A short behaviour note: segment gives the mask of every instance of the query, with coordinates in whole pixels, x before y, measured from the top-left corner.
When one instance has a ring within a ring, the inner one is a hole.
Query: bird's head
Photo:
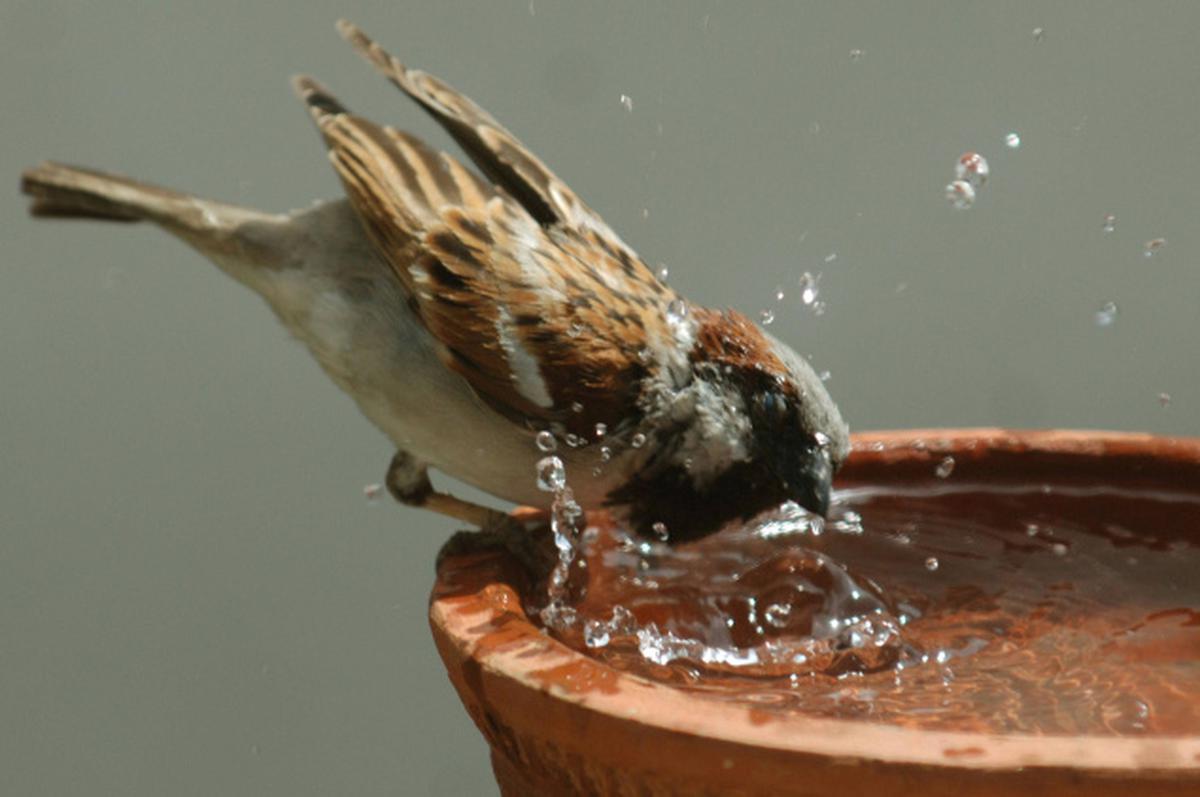
[[[744,395],[753,435],[751,457],[763,463],[766,470],[775,481],[780,492],[806,509],[823,517],[828,513],[832,478],[849,453],[849,430],[822,381],[807,362],[783,343],[760,331],[761,338],[768,343],[774,362],[782,366],[782,370],[764,369],[765,378],[749,378]]]
[[[676,392],[671,409],[664,413],[655,454],[613,501],[627,506],[633,526],[643,531],[656,523],[664,523],[675,541],[710,535],[728,522],[746,518],[790,500],[823,517],[829,509],[832,478],[849,452],[849,430],[819,377],[805,360],[740,314],[697,308],[692,316],[695,324],[690,355],[690,381]]]

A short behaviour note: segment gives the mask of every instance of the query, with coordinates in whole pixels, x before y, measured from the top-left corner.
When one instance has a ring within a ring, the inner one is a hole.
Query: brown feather
[[[432,75],[408,68],[398,59],[387,52],[353,24],[342,19],[337,28],[351,45],[382,74],[426,110],[463,148],[481,170],[520,204],[539,224],[573,230],[579,235],[588,235],[614,257],[628,264],[642,282],[658,284],[658,280],[630,248],[559,178],[509,131],[473,101]]]
[[[415,137],[350,114],[331,94],[310,78],[298,78],[296,84],[329,148],[331,160],[367,229],[413,300],[422,322],[442,347],[440,354],[447,367],[462,375],[488,404],[511,419],[533,425],[556,424],[585,437],[598,421],[614,427],[634,411],[647,366],[638,355],[649,339],[667,340],[666,307],[675,297],[642,262],[536,160],[474,104],[437,83],[439,109],[454,107],[491,131],[479,136],[531,181],[522,189],[508,172],[499,186],[489,185],[445,153],[436,152]],[[514,199],[513,192],[536,192],[553,204],[556,213],[550,225],[541,224],[529,206]],[[546,396],[531,388],[530,380],[543,384]],[[521,376],[522,361],[536,373]]]
[[[697,323],[696,345],[692,353],[693,359],[699,359],[741,370],[756,370],[773,377],[786,377],[790,371],[775,353],[773,347],[757,326],[744,315],[733,310],[721,311],[700,307],[693,310],[693,316]]]

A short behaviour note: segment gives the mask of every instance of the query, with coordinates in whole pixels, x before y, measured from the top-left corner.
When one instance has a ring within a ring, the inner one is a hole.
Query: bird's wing
[[[671,331],[665,319],[667,305],[676,298],[634,255],[594,226],[545,224],[513,194],[523,182],[510,174],[493,186],[444,153],[436,152],[412,136],[351,114],[313,79],[297,78],[296,85],[326,141],[331,160],[368,232],[403,284],[418,316],[439,344],[442,362],[465,378],[482,400],[514,421],[539,426],[550,424],[586,436],[596,423],[615,425],[634,409],[640,382],[650,366],[641,352],[646,345],[659,345]],[[521,155],[522,170],[538,162],[509,137],[512,153]],[[544,171],[546,197],[557,195],[554,178]]]
[[[475,102],[432,75],[407,67],[351,23],[341,19],[338,23],[338,31],[377,70],[421,106],[453,137],[485,175],[520,203],[532,217],[544,226],[556,226],[584,233],[594,232],[604,245],[628,259],[637,278],[656,282],[653,274],[592,209],[511,133]]]

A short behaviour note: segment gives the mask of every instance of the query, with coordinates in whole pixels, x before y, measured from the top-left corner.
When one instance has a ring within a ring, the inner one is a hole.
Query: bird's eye
[[[760,403],[764,413],[769,416],[780,417],[784,416],[787,411],[787,401],[785,397],[772,391],[768,391],[760,395]]]

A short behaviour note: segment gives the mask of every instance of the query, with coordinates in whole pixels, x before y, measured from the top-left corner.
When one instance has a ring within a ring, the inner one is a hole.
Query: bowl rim
[[[896,764],[1011,770],[1046,767],[1103,772],[1156,770],[1177,777],[1200,777],[1200,732],[1193,736],[1140,736],[999,734],[907,728],[858,720],[775,714],[681,690],[612,668],[547,636],[527,620],[511,587],[496,582],[494,557],[453,557],[457,584],[448,584],[441,567],[430,605],[430,620],[441,651],[471,662],[492,681],[520,691],[531,690],[577,710],[673,733],[787,753]],[[862,432],[853,435],[849,474],[852,484],[856,471],[882,464],[928,462],[949,455],[983,463],[998,453],[1018,453],[1021,457],[1126,458],[1200,470],[1200,438],[1164,437],[1140,433],[1078,430],[1010,430],[994,428],[952,428]],[[473,595],[464,594],[461,578],[473,574],[481,578]],[[576,681],[561,676],[573,672]]]

